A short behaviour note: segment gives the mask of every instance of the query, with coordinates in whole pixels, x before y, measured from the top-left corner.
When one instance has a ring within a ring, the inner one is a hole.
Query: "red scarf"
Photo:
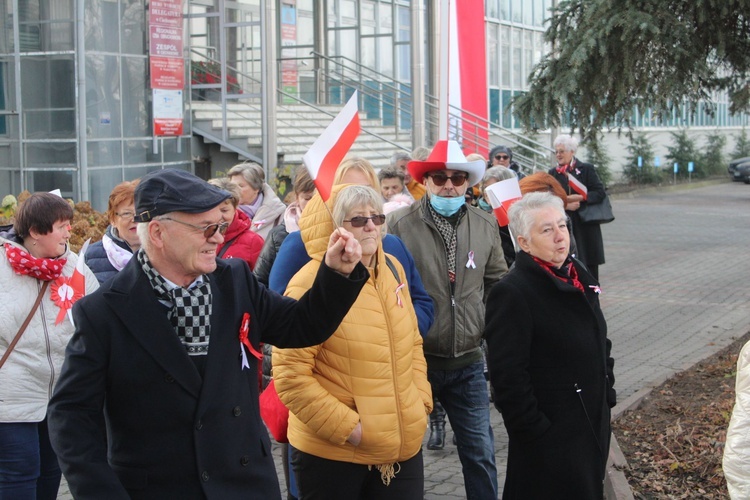
[[[14,272],[19,275],[27,275],[43,281],[53,281],[61,275],[67,259],[61,258],[54,259],[44,258],[36,258],[32,256],[25,250],[9,243],[4,243],[7,258]]]
[[[575,159],[574,159],[568,164],[560,165],[556,167],[556,172],[561,175],[563,175],[569,172],[572,172],[574,168],[575,164]]]
[[[584,288],[582,284],[579,280],[577,271],[573,265],[573,263],[569,258],[560,268],[556,268],[555,266],[534,256],[531,256],[535,262],[537,262],[543,269],[556,278],[575,287],[582,292],[584,292]]]

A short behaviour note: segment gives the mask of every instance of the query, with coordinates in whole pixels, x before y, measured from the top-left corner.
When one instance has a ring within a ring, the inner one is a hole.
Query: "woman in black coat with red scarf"
[[[610,439],[610,410],[616,400],[610,342],[607,337],[607,327],[599,305],[599,287],[597,282],[580,262],[569,257],[569,237],[562,200],[549,193],[530,193],[510,208],[510,227],[519,245],[514,268],[493,288],[487,302],[485,337],[488,345],[488,362],[491,382],[495,392],[495,405],[501,412],[509,437],[509,451],[503,499],[601,499]]]
[[[565,190],[568,196],[568,202],[565,209],[571,219],[578,252],[575,257],[586,265],[594,278],[598,280],[598,266],[605,263],[604,250],[600,223],[584,223],[578,215],[579,208],[587,204],[595,205],[602,202],[606,196],[605,188],[592,164],[581,162],[574,156],[579,142],[572,136],[565,134],[561,134],[554,140],[555,155],[559,166],[552,168],[548,172],[558,180]],[[587,188],[586,196],[581,195],[575,184],[569,180],[569,174]]]

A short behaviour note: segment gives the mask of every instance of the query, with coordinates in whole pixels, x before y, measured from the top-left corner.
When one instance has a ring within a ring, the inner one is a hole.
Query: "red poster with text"
[[[185,79],[184,60],[181,58],[174,58],[156,57],[152,56],[150,59],[151,75],[151,89],[183,89],[185,86]]]

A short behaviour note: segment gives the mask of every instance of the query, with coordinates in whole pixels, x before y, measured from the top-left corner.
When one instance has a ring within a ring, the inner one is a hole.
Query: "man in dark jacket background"
[[[217,207],[230,195],[184,171],[166,169],[145,175],[135,193],[136,217],[143,248],[122,271],[97,292],[77,302],[74,310],[76,332],[68,346],[60,379],[49,406],[50,436],[75,499],[175,498],[186,499],[280,498],[280,490],[270,451],[270,441],[259,415],[257,368],[260,341],[286,347],[303,347],[321,343],[334,331],[358,295],[369,274],[359,262],[361,250],[357,241],[346,231],[337,230],[331,238],[325,260],[312,289],[298,302],[271,292],[257,282],[246,263],[240,259],[216,260],[216,249],[226,228]]]

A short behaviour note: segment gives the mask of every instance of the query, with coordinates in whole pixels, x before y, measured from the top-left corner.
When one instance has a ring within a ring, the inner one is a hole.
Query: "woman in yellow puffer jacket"
[[[427,426],[426,416],[432,409],[432,396],[416,317],[400,262],[383,252],[381,243],[385,218],[379,193],[367,186],[337,185],[327,203],[337,224],[353,233],[362,246],[362,262],[370,272],[370,278],[336,332],[324,344],[304,349],[273,349],[273,375],[280,398],[290,410],[288,437],[293,450],[292,463],[301,499],[363,498],[423,498],[423,466],[421,445]],[[288,285],[286,295],[299,298],[310,288],[324,255],[328,239],[335,226],[319,194],[308,203],[299,223],[302,238],[312,260],[295,275]]]

